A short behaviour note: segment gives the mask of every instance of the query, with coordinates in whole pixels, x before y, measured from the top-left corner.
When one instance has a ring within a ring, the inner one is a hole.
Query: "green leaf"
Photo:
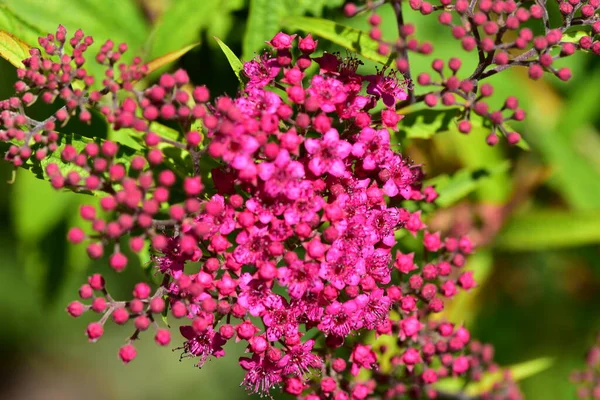
[[[21,169],[17,174],[12,193],[11,210],[11,216],[14,223],[14,231],[20,240],[26,240],[32,242],[36,242],[57,225],[56,224],[64,217],[71,204],[72,197],[63,197],[64,194],[57,191],[47,182],[43,182],[37,179],[31,174]]]
[[[591,32],[587,32],[582,30],[575,30],[577,31],[572,31],[564,33],[563,34],[561,38],[561,42],[575,43],[578,44],[581,39],[585,36],[589,36]]]
[[[581,212],[573,211],[537,210],[514,216],[506,225],[497,238],[495,244],[497,248],[510,251],[534,251],[582,246],[591,244],[600,243],[600,210]]]
[[[242,59],[247,60],[253,58],[255,52],[264,49],[266,46],[265,41],[272,39],[275,34],[280,30],[282,18],[287,15],[289,11],[286,6],[286,0],[250,0],[246,31],[243,38],[243,52]]]
[[[164,54],[173,52],[179,49],[197,42],[200,40],[200,32],[211,23],[211,16],[218,12],[218,8],[222,1],[218,0],[204,1],[199,2],[196,0],[180,0],[171,2],[171,5],[160,18],[153,31],[150,46],[150,55],[154,58]]]
[[[593,120],[597,113],[596,108],[600,98],[600,93],[597,89],[600,85],[600,70],[596,69],[581,80],[577,87],[573,87],[567,100],[550,116],[539,102],[532,102],[529,111],[530,118],[528,139],[541,155],[545,163],[552,168],[552,176],[548,183],[555,190],[560,193],[566,202],[574,209],[594,211],[600,209],[600,164],[597,156],[600,151],[600,143],[597,132],[593,127]]]
[[[475,396],[480,395],[490,390],[495,382],[502,381],[504,372],[509,370],[514,381],[519,381],[535,375],[551,367],[554,362],[552,358],[546,357],[542,357],[517,364],[504,368],[492,373],[485,373],[480,381],[469,383],[465,388],[465,383],[464,379],[447,378],[441,380],[434,385],[435,388],[449,393],[462,393],[468,396]]]
[[[8,61],[17,68],[24,68],[22,61],[29,57],[29,52],[30,46],[12,35],[0,29],[0,56]]]
[[[551,367],[554,362],[553,358],[547,357],[542,357],[510,366],[504,369],[510,371],[513,380],[519,381],[535,375]],[[486,373],[480,381],[467,386],[466,393],[470,395],[474,395],[481,394],[490,389],[494,383],[503,379],[503,371],[502,370],[492,373]]]
[[[199,42],[184,47],[178,50],[170,52],[154,59],[146,64],[148,71],[148,75],[176,61],[183,56],[188,52],[200,44]]]
[[[406,112],[404,117],[401,121],[399,132],[403,137],[414,139],[429,139],[436,134],[445,133],[461,134],[458,130],[457,118],[459,117],[460,109],[455,107],[441,110],[427,109],[421,109]],[[473,115],[470,119],[472,126],[471,135],[487,135],[491,130],[486,121],[481,116]],[[523,139],[516,145],[525,150],[530,150],[529,146]]]
[[[103,140],[98,138],[94,139],[88,138],[77,134],[65,133],[60,133],[56,151],[52,153],[47,157],[39,161],[35,157],[31,157],[21,168],[29,170],[39,179],[46,180],[50,179],[46,172],[46,168],[49,164],[54,163],[58,165],[60,171],[64,175],[71,171],[76,171],[83,176],[87,176],[87,172],[82,168],[70,163],[66,163],[61,159],[60,154],[67,144],[72,146],[80,153],[88,143],[95,142],[101,145]],[[118,152],[115,158],[115,163],[122,163],[128,168],[133,156],[137,154],[136,150],[124,145],[120,145]],[[0,152],[5,152],[14,143],[6,142],[0,142]]]
[[[317,17],[321,17],[325,8],[338,8],[342,6],[345,0],[297,0],[298,5],[302,10],[301,15],[308,12]]]
[[[239,82],[243,85],[244,83],[242,79],[241,72],[243,69],[243,64],[239,59],[228,46],[217,37],[215,36],[214,38],[217,42],[221,49],[225,55],[231,67]]]
[[[129,62],[134,56],[139,55],[148,35],[148,28],[144,17],[136,0],[79,0],[75,1],[55,0],[4,0],[3,2],[21,21],[35,21],[35,25],[45,34],[55,32],[59,23],[64,25],[67,29],[69,38],[78,29],[83,29],[85,34],[93,36],[94,43],[87,54],[90,61],[86,64],[86,69],[93,74],[98,82],[102,81],[106,68],[94,62],[93,57],[100,47],[106,40],[111,39],[115,44],[127,43],[130,50],[123,55],[122,61]],[[37,46],[37,40],[36,35],[21,36],[15,31],[10,31],[31,46]]]
[[[292,16],[284,19],[282,25],[291,30],[301,30],[326,39],[347,49],[358,54],[367,59],[386,65],[391,65],[396,55],[393,53],[388,56],[380,55],[377,50],[379,46],[378,42],[370,38],[368,33],[324,19],[309,17]]]
[[[44,34],[42,30],[24,20],[17,15],[8,7],[4,5],[0,5],[0,29],[4,30],[19,39],[23,42],[31,46],[37,45],[38,37]],[[26,59],[30,55],[27,53]]]
[[[493,167],[487,168],[484,167],[475,169],[467,168],[461,170],[451,176],[445,174],[426,181],[424,185],[434,185],[439,195],[435,202],[439,207],[447,207],[462,199],[475,190],[488,179],[495,175],[507,171],[510,167],[510,162],[506,161]]]

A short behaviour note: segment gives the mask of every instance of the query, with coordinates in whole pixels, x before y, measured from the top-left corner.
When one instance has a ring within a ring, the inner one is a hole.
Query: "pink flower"
[[[270,41],[266,42],[274,48],[278,50],[283,50],[292,48],[293,42],[297,35],[289,35],[282,32],[278,32]]]
[[[323,112],[332,112],[336,110],[336,105],[345,102],[347,96],[346,89],[343,83],[334,77],[327,78],[320,75],[315,75],[312,80],[309,88],[308,89],[309,94],[317,100],[320,107]]]
[[[242,113],[247,116],[252,118],[259,117],[264,113],[270,115],[275,114],[282,101],[281,97],[275,93],[255,87],[252,87],[246,90],[247,96],[239,97],[235,100],[235,104]]]
[[[337,178],[343,176],[346,171],[344,161],[350,154],[352,147],[347,141],[339,139],[339,135],[336,129],[331,129],[320,139],[306,139],[304,143],[306,150],[311,156],[308,165],[309,170],[318,177],[325,173],[329,173]]]
[[[180,332],[187,340],[184,344],[184,353],[181,357],[199,357],[200,359],[196,364],[200,369],[211,355],[217,358],[223,357],[226,354],[222,347],[226,342],[220,333],[216,332],[210,327],[199,335],[191,326],[180,326]]]
[[[251,61],[244,63],[243,69],[245,74],[249,79],[249,81],[246,86],[247,91],[255,88],[261,88],[271,83],[279,73],[281,68],[276,59],[269,58],[266,54]]]
[[[385,194],[391,197],[395,197],[399,194],[406,199],[410,199],[413,191],[412,186],[421,181],[422,173],[419,168],[411,165],[399,156],[395,155],[383,168],[386,175],[388,177],[386,182],[383,187],[383,190]]]
[[[281,307],[282,301],[281,297],[273,293],[267,283],[259,279],[254,279],[250,274],[246,273],[240,277],[239,287],[240,291],[237,301],[240,305],[249,311],[252,316],[263,316],[267,311],[267,307],[274,308]]]
[[[352,352],[350,358],[351,363],[352,361],[351,373],[353,376],[357,376],[361,368],[370,369],[377,365],[377,356],[370,346],[357,344],[354,348]]]
[[[399,336],[402,341],[408,338],[412,340],[416,340],[418,332],[424,327],[420,322],[415,316],[412,316],[407,318],[402,319],[400,323],[400,329]]]
[[[303,165],[300,162],[291,160],[290,155],[286,150],[281,150],[277,156],[274,162],[263,162],[258,165],[258,175],[264,182],[264,191],[272,198],[282,195],[291,200],[295,200],[299,198],[302,192],[300,184],[300,179],[304,177],[305,173]]]
[[[381,98],[386,106],[390,108],[395,106],[396,102],[404,100],[408,98],[408,94],[404,89],[402,84],[398,79],[396,71],[392,72],[386,76],[384,76],[385,70],[384,68],[375,75],[371,75],[365,76],[365,79],[370,82],[367,88],[367,93],[373,95],[377,98]]]
[[[454,361],[452,364],[452,372],[455,374],[462,374],[466,372],[469,368],[469,359],[465,356],[458,356]]]
[[[374,170],[380,165],[384,164],[393,156],[393,152],[390,148],[390,136],[388,130],[386,129],[375,130],[369,127],[362,129],[353,146],[352,154],[356,157],[362,159],[362,166],[365,170],[370,171]]]
[[[239,359],[240,366],[247,371],[246,375],[243,381],[243,385],[252,393],[256,393],[262,395],[268,394],[271,388],[282,382],[281,369],[277,364],[269,360],[269,357],[261,356],[255,354],[251,359],[243,357]]]
[[[307,340],[306,342],[293,346],[287,352],[278,363],[279,366],[283,368],[283,374],[297,376],[301,377],[309,371],[309,367],[316,368],[321,368],[323,362],[322,359],[312,352],[315,341],[313,340]]]

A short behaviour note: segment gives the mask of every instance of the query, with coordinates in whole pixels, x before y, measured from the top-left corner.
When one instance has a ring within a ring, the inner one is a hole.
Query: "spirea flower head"
[[[84,245],[91,259],[105,258],[117,273],[129,267],[131,255],[150,253],[148,264],[162,280],[159,285],[135,284],[131,300],[114,300],[103,277],[95,273],[79,290],[80,301],[70,302],[66,311],[75,318],[91,310],[101,316],[84,330],[90,342],[102,340],[105,324],[131,325],[132,334],[117,353],[124,364],[136,361],[135,341],[149,335],[159,347],[178,342],[182,359],[191,358],[201,368],[208,360],[225,357],[228,341],[243,342],[247,354],[238,361],[246,374],[242,384],[250,392],[268,396],[276,386],[301,399],[434,398],[439,394],[435,382],[446,377],[478,382],[487,371],[496,371],[491,347],[472,340],[467,328],[429,316],[442,312],[448,300],[476,286],[472,271],[464,271],[465,258],[475,250],[469,238],[444,238],[440,232],[429,232],[421,209],[438,198],[434,187],[423,185],[423,167],[400,152],[391,139],[403,117],[398,110],[418,100],[430,107],[440,103],[461,108],[460,132],[468,133],[475,115],[487,120],[493,128],[487,143],[494,144],[500,131],[513,145],[521,137],[507,128],[506,122],[525,118],[515,98],[508,98],[501,110],[491,110],[484,99],[493,95],[493,87],[480,81],[513,65],[526,65],[533,79],[548,71],[565,80],[570,72],[553,67],[552,49],[561,46],[561,58],[580,48],[594,48],[594,43],[561,44],[564,25],[537,37],[522,25],[530,19],[547,20],[543,6],[489,1],[443,1],[441,5],[412,0],[407,5],[425,15],[435,12],[466,51],[476,50],[481,58],[478,69],[469,76],[457,77],[463,63],[456,58],[431,62],[436,78],[424,73],[416,81],[433,91],[417,96],[412,84],[408,52],[431,53],[432,45],[413,40],[414,27],[403,22],[401,1],[392,0],[399,27],[399,41],[390,44],[382,40],[379,15],[372,12],[385,1],[345,6],[347,16],[370,10],[371,38],[379,44],[378,54],[398,54],[395,65],[372,73],[362,70],[358,58],[318,52],[316,39],[280,33],[267,42],[269,49],[242,65],[244,88],[235,96],[211,97],[207,87],[193,87],[185,70],[162,75],[154,85],[139,91],[134,84],[146,76],[149,68],[137,57],[130,65],[119,61],[128,46],[105,42],[94,60],[106,69],[105,80],[96,83],[86,71],[85,53],[94,40],[78,30],[67,43],[65,27],[42,39],[18,72],[17,95],[0,103],[0,141],[10,144],[5,158],[16,166],[39,167],[54,187],[100,196],[98,206],[82,206],[79,213],[88,226],[69,230],[68,241]],[[114,130],[128,128],[139,151],[114,141],[79,138],[76,142],[56,128],[74,117],[89,123],[92,110],[99,111]],[[28,118],[26,109],[40,99],[52,105],[57,99],[66,104],[43,122]],[[509,374],[484,394],[490,398],[521,398]],[[591,23],[590,9],[562,7],[564,21]],[[161,325],[163,315],[185,321],[176,335]],[[417,241],[419,252],[407,251],[398,240],[406,233]],[[181,129],[170,137],[155,127],[162,121]],[[375,346],[372,337],[386,337],[396,346]],[[514,31],[515,43],[499,44],[505,31]],[[514,49],[525,50],[513,57]]]

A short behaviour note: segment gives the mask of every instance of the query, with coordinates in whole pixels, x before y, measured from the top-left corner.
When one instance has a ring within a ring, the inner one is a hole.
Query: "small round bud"
[[[77,301],[72,301],[67,307],[67,312],[73,317],[78,317],[83,314],[84,311],[85,313],[85,306],[81,303]]]
[[[95,322],[89,324],[86,330],[86,333],[88,337],[90,342],[94,342],[98,340],[103,334],[104,333],[103,326],[99,323]]]
[[[122,346],[119,350],[119,356],[122,361],[126,364],[134,360],[137,354],[135,347],[129,344]]]
[[[128,311],[124,308],[118,308],[113,312],[112,317],[114,322],[120,325],[121,325],[125,324],[128,320],[129,319],[129,315]]]
[[[169,330],[165,329],[158,329],[155,336],[155,341],[158,345],[163,346],[165,346],[169,344],[171,340],[171,335]]]

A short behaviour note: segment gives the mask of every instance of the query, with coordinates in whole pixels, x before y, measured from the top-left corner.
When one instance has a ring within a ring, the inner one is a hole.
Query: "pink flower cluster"
[[[274,50],[244,64],[245,88],[236,98],[221,96],[210,102],[207,88],[184,89],[189,80],[184,70],[162,76],[156,84],[140,92],[133,85],[147,70],[138,59],[130,66],[117,62],[127,47],[105,43],[95,60],[107,67],[103,90],[91,90],[82,55],[88,42],[79,31],[70,42],[74,55],[66,54],[64,28],[40,41],[47,56],[33,49],[16,85],[19,96],[2,103],[0,140],[12,143],[6,157],[16,165],[37,165],[53,152],[62,161],[42,164],[54,187],[99,194],[101,213],[91,205],[79,210],[90,229],[73,228],[68,235],[72,243],[86,242],[90,258],[108,256],[110,267],[120,272],[129,262],[121,245],[127,237],[130,252],[139,253],[149,244],[156,269],[165,278],[154,292],[146,282],[135,285],[132,301],[113,300],[101,275],[92,275],[78,294],[90,303],[72,302],[66,309],[74,318],[89,310],[102,316],[85,331],[90,341],[100,340],[108,319],[122,326],[132,320],[134,332],[118,353],[124,363],[136,357],[134,341],[151,328],[156,342],[163,347],[171,342],[170,331],[159,327],[160,314],[188,320],[181,328],[183,357],[195,358],[199,367],[209,358],[225,356],[224,345],[231,340],[245,342],[249,354],[238,361],[247,374],[243,383],[251,392],[266,394],[276,386],[304,400],[335,399],[395,398],[405,394],[434,398],[439,393],[434,384],[443,378],[454,376],[478,381],[486,370],[494,369],[490,348],[471,341],[465,327],[427,321],[429,314],[442,312],[445,300],[475,286],[472,271],[463,271],[466,257],[474,250],[468,237],[442,239],[439,232],[428,232],[419,211],[408,211],[438,197],[433,187],[422,188],[423,170],[392,148],[390,133],[402,118],[395,110],[396,103],[408,97],[405,84],[396,73],[360,74],[358,60],[327,54],[313,58],[317,43],[309,36],[298,38],[280,32],[269,43]],[[128,128],[139,137],[145,151],[133,156],[128,148],[111,141],[68,142],[53,126],[74,116],[88,122],[91,108],[97,108],[115,129]],[[60,96],[68,105],[40,123],[25,116],[25,110],[37,97],[50,102]],[[181,138],[167,138],[154,131],[152,121],[169,119],[181,125]],[[509,379],[491,390],[489,398],[519,398]],[[420,253],[410,252],[398,243],[397,236],[406,232],[418,238]],[[394,338],[398,347],[374,348],[366,333]],[[315,61],[321,72],[311,77],[306,76],[306,69]],[[182,161],[167,156],[167,149],[177,151]],[[383,369],[381,360],[388,357],[391,367]],[[201,121],[202,131],[190,129]]]
[[[571,380],[578,386],[577,397],[581,399],[600,399],[600,335],[597,336],[596,342],[589,350],[586,357],[586,369],[572,373]]]
[[[544,0],[525,2],[497,0],[441,0],[438,5],[425,0],[409,0],[407,6],[423,15],[436,14],[440,23],[451,28],[451,36],[459,41],[466,52],[478,52],[478,62],[476,67],[461,78],[457,74],[463,62],[457,56],[445,61],[437,59],[431,63],[436,77],[421,72],[416,82],[431,91],[409,97],[406,103],[424,102],[428,107],[434,107],[440,102],[447,107],[459,107],[458,130],[466,134],[472,130],[472,117],[477,116],[491,126],[491,132],[485,139],[490,146],[499,142],[499,134],[505,137],[510,145],[520,141],[520,134],[513,132],[508,124],[510,120],[519,121],[525,119],[525,112],[518,108],[518,100],[512,96],[508,98],[500,110],[491,110],[485,99],[493,95],[493,86],[479,82],[513,66],[527,67],[530,79],[537,80],[549,72],[564,81],[570,80],[572,73],[568,67],[560,67],[561,60],[572,55],[578,50],[600,55],[600,33],[599,0],[583,1],[579,0],[559,1],[559,7],[555,10]],[[419,42],[415,36],[415,25],[405,22],[402,0],[378,1],[367,0],[361,6],[351,2],[346,4],[344,9],[346,16],[351,17],[366,11],[371,14],[368,19],[371,29],[368,36],[379,43],[378,52],[382,55],[395,55],[397,68],[410,79],[411,73],[408,53],[430,54],[435,50],[430,42]],[[381,18],[376,9],[390,2],[395,12],[398,27],[399,39],[393,43],[382,39]],[[533,24],[540,26],[536,35]]]

